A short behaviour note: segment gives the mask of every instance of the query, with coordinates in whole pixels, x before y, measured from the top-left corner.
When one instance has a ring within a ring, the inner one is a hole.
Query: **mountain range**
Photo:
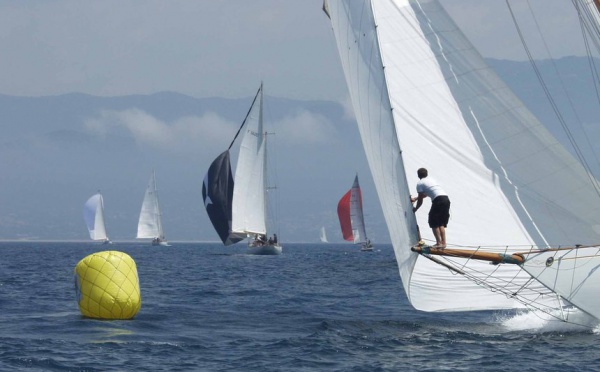
[[[156,170],[165,233],[168,240],[218,241],[204,209],[201,193],[202,181],[211,161],[229,146],[251,103],[254,92],[241,99],[213,98],[196,98],[173,92],[159,92],[154,94],[111,97],[101,97],[78,93],[41,97],[23,97],[0,95],[0,124],[3,129],[0,148],[0,239],[88,240],[81,207],[88,198],[100,189],[104,197],[107,232],[113,241],[135,239],[137,220],[144,192],[152,170]],[[330,241],[342,241],[336,214],[337,201],[352,185],[355,174],[359,175],[362,188],[367,232],[374,244],[389,242],[389,237],[367,165],[357,127],[349,107],[338,102],[293,100],[268,96],[268,81],[265,81],[265,120],[270,136],[270,171],[277,188],[272,205],[278,212],[279,236],[282,241],[317,242],[321,226],[325,226]],[[550,105],[529,62],[487,60],[490,64],[540,120],[569,148],[573,138],[586,156],[595,175],[600,174],[597,158],[599,132],[598,95],[591,81],[590,62],[587,58],[570,57],[557,60],[536,62],[546,88],[556,100]],[[235,160],[235,144],[232,150]]]

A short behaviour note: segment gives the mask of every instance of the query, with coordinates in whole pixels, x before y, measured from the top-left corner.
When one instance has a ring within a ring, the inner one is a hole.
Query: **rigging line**
[[[525,40],[522,32],[519,26],[509,0],[505,0],[514,24],[523,46],[526,53],[543,90],[553,110],[568,138],[579,160],[587,173],[588,178],[598,197],[600,198],[600,189],[592,174],[591,169],[575,140],[573,134],[569,129],[556,103],[552,97],[548,88],[544,81],[541,73],[537,65],[534,60]]]
[[[255,103],[262,89],[262,82],[261,85],[258,90],[248,111],[240,127],[234,137],[228,148],[228,151],[232,147],[236,139],[240,133],[242,128],[245,124],[250,114],[254,107],[254,103]]]
[[[598,21],[600,18],[600,10],[594,4],[593,11],[589,6],[585,6],[585,2],[581,6],[576,3],[583,0],[572,0],[573,3],[579,14],[580,19],[580,23],[585,30],[587,30],[591,39],[595,46],[597,51],[600,52],[600,24]],[[600,94],[598,89],[598,85],[600,82],[600,75],[596,66],[595,60],[591,52],[587,38],[587,34],[582,30],[591,71],[593,76],[594,86],[599,103],[600,103]],[[581,14],[584,13],[586,17]]]
[[[596,20],[600,20],[600,10],[594,5],[590,10],[590,6],[586,6],[585,0],[572,0],[573,3],[577,10],[582,9],[582,11],[586,16],[588,22],[584,22],[585,25],[597,49],[600,53],[600,24]],[[578,4],[575,2],[582,3],[581,5],[576,5]]]
[[[596,26],[595,29],[597,35],[599,31],[598,26],[593,20],[593,17],[590,12],[590,9],[584,6],[583,8],[578,4],[578,0],[571,0],[578,14],[582,37],[584,43],[589,66],[590,70],[591,78],[598,102],[600,103],[600,94],[598,88],[599,77],[597,68],[596,68],[594,59],[592,55],[588,36],[588,32],[596,46],[600,52],[600,47],[598,44],[598,39],[593,37],[594,33],[590,29],[591,26]],[[596,163],[600,163],[596,152],[590,141],[590,136],[588,136],[584,126],[576,111],[572,109],[584,133],[586,134],[585,139],[594,156]],[[574,106],[569,95],[568,95],[562,79],[560,79],[564,91],[572,107]],[[582,13],[583,11],[587,16],[588,23]]]
[[[597,50],[600,51],[600,47],[598,37],[593,36],[600,36],[599,24],[594,21],[594,17],[591,13],[589,7],[579,5],[578,0],[571,0],[579,16],[582,38],[584,42],[587,57],[590,70],[591,78],[598,103],[600,103],[600,93],[597,85],[600,83],[600,78],[596,64],[592,54],[588,38],[588,34],[596,46]],[[586,134],[585,138],[595,158],[596,163],[600,163],[595,149],[590,142],[590,137],[582,124],[582,131]],[[582,15],[583,11],[587,17],[587,18]],[[589,28],[593,28],[594,32]]]

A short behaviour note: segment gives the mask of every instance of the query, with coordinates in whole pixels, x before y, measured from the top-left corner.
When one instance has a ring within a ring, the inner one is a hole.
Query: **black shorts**
[[[450,215],[449,213],[450,209],[450,201],[447,195],[442,195],[437,197],[433,200],[428,219],[429,226],[432,228],[443,226],[446,227],[448,223]]]

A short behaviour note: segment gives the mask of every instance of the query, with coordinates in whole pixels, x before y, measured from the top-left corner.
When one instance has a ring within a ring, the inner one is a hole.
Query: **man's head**
[[[417,172],[419,179],[426,178],[428,176],[428,172],[426,168],[419,168]]]

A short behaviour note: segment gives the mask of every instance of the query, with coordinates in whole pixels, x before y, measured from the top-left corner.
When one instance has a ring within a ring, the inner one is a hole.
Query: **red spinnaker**
[[[353,241],[353,236],[351,219],[350,210],[350,202],[352,190],[349,190],[340,200],[338,204],[338,215],[342,232],[343,238],[348,241]]]

